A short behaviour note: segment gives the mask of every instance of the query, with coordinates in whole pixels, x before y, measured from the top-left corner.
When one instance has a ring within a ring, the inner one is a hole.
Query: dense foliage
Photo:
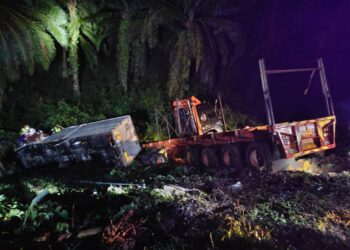
[[[0,60],[1,68],[4,72],[0,76],[0,128],[17,130],[26,123],[46,131],[56,124],[66,126],[126,114],[133,114],[139,129],[141,137],[147,140],[160,139],[154,126],[154,109],[169,112],[170,101],[175,97],[200,94],[203,99],[217,95],[213,90],[220,67],[234,62],[244,52],[244,36],[232,13],[228,14],[223,11],[220,1],[208,0],[174,1],[94,1],[60,0],[52,1],[11,1],[1,0],[0,5],[0,43],[1,49]]]
[[[16,131],[25,123],[48,132],[56,123],[65,126],[132,113],[141,139],[150,140],[165,138],[168,134],[163,125],[159,135],[155,125],[154,113],[156,108],[161,112],[170,114],[170,102],[173,98],[199,94],[203,99],[214,97],[217,93],[212,89],[217,79],[217,69],[235,61],[244,50],[244,36],[239,25],[234,19],[234,15],[223,12],[219,1],[212,0],[172,1],[84,1],[72,0],[18,1],[14,2],[2,0],[0,6],[0,44],[1,48],[0,63],[4,72],[0,77],[0,128]],[[229,127],[238,127],[234,122],[228,113]],[[41,66],[34,69],[35,64]]]
[[[320,176],[307,173],[281,173],[273,175],[254,175],[238,178],[215,171],[204,172],[194,168],[166,165],[151,167],[134,166],[126,169],[91,169],[87,168],[69,169],[43,169],[36,173],[22,173],[16,181],[9,176],[0,183],[0,225],[1,229],[0,244],[4,249],[24,246],[35,249],[40,243],[42,248],[75,249],[97,248],[102,249],[138,249],[146,246],[153,249],[312,249],[321,247],[328,249],[349,249],[350,215],[348,207],[349,199],[350,177],[348,172]],[[82,183],[74,179],[78,175],[87,179],[92,177],[103,182]],[[233,189],[231,184],[238,181],[242,182],[242,189]],[[119,183],[130,183],[125,186]]]

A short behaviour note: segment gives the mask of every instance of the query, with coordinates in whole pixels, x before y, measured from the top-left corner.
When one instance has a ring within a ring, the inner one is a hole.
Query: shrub
[[[257,121],[256,121],[247,115],[239,112],[237,111],[235,111],[231,110],[227,105],[223,107],[223,112],[224,112],[227,130],[230,130],[243,128],[246,126],[254,126],[258,125]]]
[[[134,93],[131,91],[130,93],[126,94],[120,91],[113,89],[106,88],[101,90],[98,94],[98,99],[96,105],[95,112],[100,113],[107,117],[112,117],[124,115],[129,114],[132,110],[133,102],[135,98],[136,100]]]
[[[39,107],[39,110],[41,119],[41,126],[45,128],[53,128],[57,123],[65,127],[78,124],[85,123],[95,120],[102,119],[105,117],[103,116],[93,116],[82,110],[76,105],[69,104],[63,100],[62,100],[55,104],[44,104]]]

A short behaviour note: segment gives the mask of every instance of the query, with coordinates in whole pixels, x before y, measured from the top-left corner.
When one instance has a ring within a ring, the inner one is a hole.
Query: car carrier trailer
[[[224,127],[224,131],[204,129],[203,122],[208,121],[205,113],[201,114],[197,111],[201,104],[197,98],[193,97],[183,100],[176,100],[173,104],[176,127],[179,137],[150,143],[142,145],[146,149],[157,149],[165,152],[165,156],[180,163],[185,163],[189,165],[218,168],[223,167],[230,168],[238,171],[247,166],[252,169],[260,171],[271,171],[273,160],[293,158],[330,149],[335,147],[335,130],[336,120],[331,96],[326,77],[324,65],[322,59],[317,59],[317,67],[309,68],[266,70],[264,60],[260,59],[259,64],[262,87],[267,117],[268,125],[247,128],[228,131]],[[319,73],[321,85],[328,115],[325,117],[295,122],[276,123],[273,110],[268,81],[268,75],[279,74],[297,73],[300,72],[311,72],[310,80],[315,72]],[[223,125],[225,122],[222,111]]]

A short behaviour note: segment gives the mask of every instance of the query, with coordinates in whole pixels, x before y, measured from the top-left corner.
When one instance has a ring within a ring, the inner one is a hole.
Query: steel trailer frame
[[[168,153],[168,157],[180,163],[185,162],[178,157],[179,153],[182,153],[190,147],[222,147],[227,144],[244,145],[255,142],[263,143],[269,145],[271,149],[271,155],[274,151],[276,145],[279,152],[279,158],[292,158],[330,149],[335,147],[335,125],[336,121],[333,104],[325,72],[325,69],[322,58],[317,59],[317,67],[313,68],[281,69],[270,69],[266,70],[264,59],[259,60],[260,75],[267,117],[268,125],[253,127],[247,127],[243,129],[239,129],[217,133],[198,135],[176,138],[170,138],[167,140],[159,141],[143,144],[143,148],[148,149],[152,149],[156,148],[161,149]],[[274,115],[268,80],[268,75],[304,72],[312,72],[312,75],[318,71],[320,75],[322,90],[325,100],[328,116],[326,117],[295,122],[276,123]],[[175,104],[180,102],[176,99]],[[175,115],[177,111],[175,108]]]
[[[327,109],[328,116],[335,116],[332,98],[329,90],[328,83],[326,76],[324,63],[322,57],[317,60],[318,67],[314,68],[305,68],[283,69],[274,69],[266,70],[265,62],[264,59],[259,59],[259,64],[260,74],[263,92],[266,110],[267,112],[267,121],[270,126],[275,126],[275,119],[272,104],[271,96],[269,88],[268,79],[267,80],[268,75],[279,74],[297,73],[304,72],[314,72],[318,71],[320,76],[322,91],[324,96]]]

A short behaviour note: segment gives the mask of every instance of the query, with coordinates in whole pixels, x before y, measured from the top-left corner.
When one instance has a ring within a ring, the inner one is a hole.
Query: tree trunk
[[[67,53],[65,48],[64,50],[63,48],[62,53],[62,76],[63,78],[67,78],[68,76],[67,58],[66,53]]]
[[[68,60],[70,68],[70,73],[72,76],[73,88],[73,92],[74,96],[80,97],[81,94],[79,82],[79,65],[78,48],[80,32],[80,28],[77,6],[77,1],[75,0],[70,0],[67,5],[69,13],[69,17],[70,25],[69,23],[70,42],[68,46]]]
[[[72,79],[73,77],[72,81],[73,79],[73,89],[74,95],[79,97],[81,94],[79,82],[78,72],[76,70],[74,73],[73,71]]]
[[[128,86],[129,61],[130,54],[129,41],[130,18],[130,11],[129,6],[126,0],[122,0],[122,2],[124,6],[124,10],[122,13],[122,19],[119,25],[118,35],[117,50],[118,74],[119,82],[123,88],[125,92],[127,92]]]
[[[0,160],[0,178],[4,176],[6,173],[5,167],[4,166]]]
[[[0,110],[2,107],[3,103],[4,95],[6,84],[6,83],[5,79],[4,79],[0,77]]]

